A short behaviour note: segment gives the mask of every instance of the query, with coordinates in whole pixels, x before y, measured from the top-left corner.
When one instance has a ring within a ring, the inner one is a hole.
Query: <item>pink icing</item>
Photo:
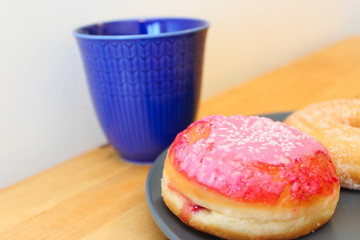
[[[299,131],[281,122],[275,122],[270,119],[258,117],[230,116],[215,115],[206,117],[201,120],[190,125],[187,130],[179,133],[170,151],[174,151],[174,162],[179,171],[203,185],[231,197],[251,201],[259,201],[273,203],[277,201],[284,189],[285,185],[290,184],[293,198],[306,199],[312,195],[322,192],[330,193],[330,183],[332,190],[333,182],[337,181],[336,173],[326,150],[322,144],[307,134]],[[315,160],[308,161],[321,151],[326,156],[325,163],[318,164]],[[191,139],[195,133],[188,129],[198,128],[198,135],[192,143]],[[324,182],[329,184],[325,187]]]

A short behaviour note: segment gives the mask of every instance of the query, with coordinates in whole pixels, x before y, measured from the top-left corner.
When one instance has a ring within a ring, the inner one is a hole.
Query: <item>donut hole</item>
[[[351,118],[347,120],[349,121],[348,122],[349,126],[356,128],[360,128],[360,118]]]

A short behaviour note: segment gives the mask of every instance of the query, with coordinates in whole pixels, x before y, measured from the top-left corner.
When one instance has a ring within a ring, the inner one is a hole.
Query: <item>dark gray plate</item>
[[[150,211],[154,219],[160,228],[169,239],[174,240],[214,240],[219,238],[197,231],[184,224],[167,208],[162,199],[161,194],[161,181],[163,166],[167,150],[165,150],[157,159],[154,163],[148,175],[146,185],[146,197]],[[309,235],[299,238],[302,240],[321,240],[360,240],[360,192],[342,189],[340,195],[340,199],[336,209],[335,213],[329,222]],[[290,113],[277,113],[275,114],[262,115],[277,121],[283,121]]]

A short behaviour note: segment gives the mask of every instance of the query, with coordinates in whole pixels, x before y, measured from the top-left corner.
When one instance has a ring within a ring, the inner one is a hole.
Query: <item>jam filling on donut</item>
[[[195,214],[202,210],[208,210],[208,209],[202,206],[198,205],[191,201],[188,197],[183,194],[178,190],[170,183],[168,183],[168,188],[172,191],[176,192],[182,198],[184,203],[183,204],[180,216],[180,218],[182,221],[187,223],[189,221],[191,214]]]
[[[175,168],[185,176],[194,180],[203,185],[229,197],[243,201],[273,204],[278,201],[286,186],[290,185],[291,195],[293,199],[305,200],[316,194],[332,194],[334,184],[338,181],[335,169],[326,150],[321,143],[308,135],[280,122],[275,122],[267,118],[253,117],[215,115],[206,117],[199,121],[192,124],[177,136],[170,150]]]
[[[180,219],[184,222],[189,222],[191,214],[195,214],[199,212],[201,210],[205,209],[205,208],[198,205],[194,205],[193,203],[189,202],[185,202],[184,204],[180,215]]]

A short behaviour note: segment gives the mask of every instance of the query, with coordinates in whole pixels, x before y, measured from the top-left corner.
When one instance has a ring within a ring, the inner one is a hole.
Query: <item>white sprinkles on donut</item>
[[[274,176],[267,172],[259,170],[257,165],[262,164],[269,166],[291,169],[296,161],[300,162],[307,158],[314,157],[316,153],[321,152],[327,155],[327,151],[322,144],[307,134],[285,124],[280,122],[275,122],[270,119],[261,117],[246,117],[239,115],[229,117],[220,115],[216,115],[206,117],[199,121],[189,126],[190,129],[193,125],[203,124],[210,128],[210,134],[205,138],[201,138],[190,144],[180,144],[173,146],[175,150],[175,160],[179,166],[179,170],[185,173],[189,178],[196,178],[198,182],[228,195],[232,195],[236,197],[241,197],[248,192],[245,188],[259,188],[250,190],[253,198],[255,196],[254,192],[264,190],[278,196],[282,191],[286,181],[280,181],[274,180]],[[306,184],[310,185],[314,183],[307,182],[303,179],[294,180],[292,191],[296,192],[300,185]],[[288,171],[279,171],[275,178],[283,179],[287,178]],[[181,133],[182,137],[187,138],[186,133]],[[177,151],[176,148],[182,148],[182,151]],[[256,186],[257,182],[262,185]],[[322,186],[317,186],[318,190]]]

